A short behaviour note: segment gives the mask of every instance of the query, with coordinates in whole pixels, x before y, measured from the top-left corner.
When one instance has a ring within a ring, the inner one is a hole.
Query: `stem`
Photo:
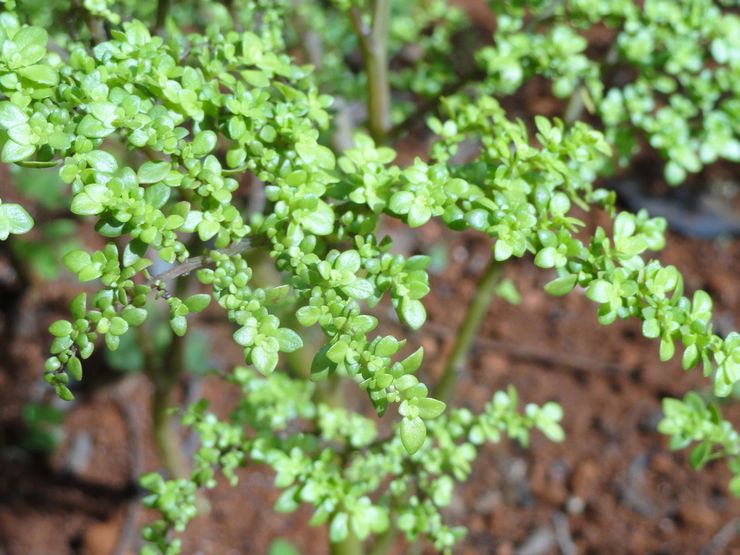
[[[386,555],[390,550],[399,532],[397,528],[391,523],[386,531],[382,534],[378,535],[370,550],[368,551],[368,555]]]
[[[196,256],[190,258],[166,271],[151,277],[146,284],[150,285],[154,285],[158,282],[164,282],[187,275],[194,271],[199,269],[210,263],[210,257],[206,256]],[[218,252],[231,256],[242,253],[252,247],[259,245],[264,236],[251,236],[222,249],[218,249]]]
[[[70,11],[76,16],[81,17],[89,31],[94,46],[106,40],[105,30],[101,21],[94,17],[90,11],[86,9],[80,0],[77,0],[72,4],[73,10]]]
[[[387,47],[391,4],[390,0],[373,0],[372,5],[372,14],[371,25],[369,29],[363,24],[361,11],[355,7],[350,9],[350,19],[358,39],[363,59],[367,81],[368,111],[368,124],[370,132],[376,142],[383,142],[391,127],[390,106],[390,88],[388,74],[388,56]]]
[[[443,401],[449,397],[454,387],[458,374],[465,362],[469,351],[482,321],[495,295],[496,289],[501,280],[503,272],[503,264],[492,257],[479,282],[474,296],[470,303],[456,338],[451,352],[446,362],[442,377],[433,390],[432,396]]]
[[[158,30],[162,29],[165,23],[167,15],[169,11],[170,4],[170,0],[159,0],[157,4],[157,8],[155,28]]]
[[[340,542],[330,544],[330,555],[363,555],[364,551],[362,541],[356,536],[352,530],[349,530],[347,538]]]
[[[186,476],[186,468],[180,450],[180,446],[175,433],[172,428],[168,411],[171,401],[170,395],[174,384],[168,380],[164,380],[159,383],[155,383],[151,406],[154,441],[163,465],[170,478],[182,478]]]
[[[564,124],[569,125],[579,119],[583,111],[584,107],[583,93],[579,85],[572,93],[564,114]]]
[[[163,465],[172,478],[184,478],[187,473],[177,436],[171,425],[171,420],[168,410],[172,405],[172,393],[184,372],[184,338],[173,334],[172,339],[161,361],[157,360],[155,349],[144,333],[140,333],[140,338],[145,340],[144,347],[146,372],[152,382],[154,389],[151,401],[151,414],[154,440]],[[187,290],[188,274],[183,274],[178,277],[175,287],[175,295],[182,297]]]

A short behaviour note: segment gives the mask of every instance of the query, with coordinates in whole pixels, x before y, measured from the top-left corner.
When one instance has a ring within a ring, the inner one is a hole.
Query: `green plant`
[[[645,140],[666,157],[665,178],[674,185],[684,181],[688,172],[699,172],[704,165],[723,158],[735,162],[740,161],[738,77],[740,70],[736,53],[739,48],[740,16],[722,8],[734,2],[649,0],[642,6],[630,0],[603,2],[596,0],[572,0],[560,2],[534,2],[528,23],[523,12],[501,13],[494,46],[482,49],[478,56],[488,75],[487,86],[498,94],[511,94],[530,76],[541,75],[553,81],[553,93],[560,98],[571,98],[568,110],[575,120],[585,108],[599,116],[610,142],[617,147],[619,163],[626,164]],[[605,25],[611,33],[611,47],[598,49],[596,55],[587,53],[588,41],[584,35],[598,25]]]
[[[62,412],[46,404],[40,403],[29,403],[23,406],[22,415],[25,429],[21,444],[22,448],[30,452],[51,452],[60,442],[64,434],[62,428],[64,416]]]
[[[737,142],[737,59],[716,54],[730,48],[738,20],[710,2],[676,2],[666,22],[648,6],[644,16],[633,2],[532,2],[529,11],[510,6],[500,15],[495,45],[478,52],[486,74],[455,75],[442,70],[463,16],[443,12],[444,2],[407,2],[398,7],[401,24],[394,28],[388,0],[291,3],[287,1],[153,2],[6,3],[0,18],[0,120],[3,161],[27,168],[56,167],[71,194],[71,213],[92,220],[106,247],[96,251],[70,250],[63,264],[83,282],[96,282],[94,293],[82,292],[71,303],[69,319],[54,322],[45,378],[63,399],[73,399],[70,381],[82,379],[83,363],[100,343],[115,352],[130,329],[143,326],[154,300],[167,307],[172,337],[163,355],[147,367],[155,389],[153,410],[157,439],[170,476],[145,474],[146,503],[162,516],[144,530],[145,554],[180,552],[177,534],[197,514],[197,490],[214,486],[219,471],[234,483],[237,468],[253,460],[271,465],[282,493],[275,509],[292,512],[301,502],[314,506],[313,524],[327,524],[333,554],[362,554],[371,535],[370,553],[382,554],[400,531],[411,541],[428,537],[440,551],[449,551],[465,530],[445,524],[440,511],[450,503],[454,482],[466,479],[479,446],[507,435],[525,445],[535,428],[554,441],[563,441],[561,406],[521,404],[514,389],[498,392],[481,413],[445,408],[473,337],[493,295],[517,298],[501,281],[503,263],[531,254],[537,266],[555,271],[546,292],[563,296],[579,286],[597,304],[600,323],[631,317],[642,320],[644,336],[659,339],[661,360],[672,359],[680,342],[684,369],[701,365],[717,397],[728,396],[740,378],[740,335],[717,336],[711,325],[712,301],[703,290],[686,296],[679,270],[642,257],[664,246],[665,220],[615,210],[615,193],[592,185],[613,164],[611,141],[625,159],[639,142],[634,129],[620,126],[628,112],[614,114],[614,96],[650,104],[653,94],[674,92],[654,77],[667,60],[640,58],[645,32],[666,44],[684,34],[687,46],[666,50],[687,95],[670,95],[671,113],[629,107],[630,121],[671,159],[666,171],[672,182],[719,156],[734,159]],[[430,389],[415,376],[423,362],[423,349],[404,351],[407,340],[384,334],[372,309],[387,298],[403,325],[416,330],[425,323],[429,256],[401,256],[381,231],[382,218],[395,218],[415,229],[435,217],[453,230],[473,229],[493,239],[493,255],[438,385]],[[165,412],[184,366],[182,340],[194,315],[206,309],[213,298],[234,327],[233,340],[244,349],[244,364],[223,377],[243,393],[228,419],[219,420],[202,401],[181,411],[182,422],[199,433],[201,445],[189,464],[177,460]],[[716,409],[690,395],[685,402],[667,400],[661,429],[678,449],[698,441],[690,457],[695,466],[724,455],[737,475],[740,471],[737,434]],[[585,41],[575,30],[602,20],[625,31],[616,42],[626,63],[640,59],[635,87],[605,90],[603,70],[584,56]],[[496,99],[538,72],[555,80],[555,93],[573,99],[565,119],[536,116],[531,123],[510,119]],[[367,101],[369,136],[360,130],[338,150],[327,146],[335,132],[331,98],[319,84],[338,94],[359,95]],[[427,158],[398,166],[389,139],[409,128],[416,117],[411,105],[424,110],[434,136]],[[299,43],[311,58],[312,21],[343,21],[330,29],[340,47],[316,73],[287,54]],[[363,389],[379,417],[393,406],[401,417],[390,431],[345,401],[341,388],[348,381]],[[584,235],[573,208],[605,210],[614,226]],[[32,219],[17,205],[4,204],[8,233],[28,232]],[[607,136],[579,120],[579,103],[598,105]],[[365,72],[342,81],[351,71],[341,49],[358,45]],[[664,117],[680,126],[691,119],[691,131],[670,134],[674,147],[662,140]],[[404,44],[421,43],[421,63],[396,59]],[[682,52],[703,47],[711,37],[716,65]],[[410,104],[393,114],[394,87],[407,88]],[[54,25],[71,8],[84,15],[67,30]],[[710,30],[691,14],[705,4],[712,6]],[[461,162],[457,155],[463,141],[476,146],[473,158]],[[710,72],[709,90],[699,93],[702,71]],[[705,34],[685,34],[681,25],[698,25]],[[295,15],[293,29],[283,34],[283,20]],[[170,265],[165,271],[151,270],[154,260]],[[196,293],[187,279],[193,273],[201,285]],[[244,188],[264,194],[244,200]],[[145,360],[147,333],[138,337]]]

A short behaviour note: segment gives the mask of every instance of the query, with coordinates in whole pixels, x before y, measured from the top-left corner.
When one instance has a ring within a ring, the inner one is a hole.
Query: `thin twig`
[[[162,283],[170,281],[199,269],[210,263],[210,256],[196,256],[190,258],[179,264],[165,271],[150,278],[147,283],[149,285],[154,285],[160,282]],[[236,243],[223,249],[217,251],[230,257],[231,256],[238,254],[256,245],[259,237],[247,237]]]

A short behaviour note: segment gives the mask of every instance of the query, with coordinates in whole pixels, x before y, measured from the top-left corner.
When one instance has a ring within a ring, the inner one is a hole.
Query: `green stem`
[[[368,552],[368,555],[386,555],[392,547],[399,532],[397,528],[391,523],[385,532],[377,536],[371,548]]]
[[[350,530],[347,538],[340,542],[332,542],[330,546],[330,551],[331,555],[363,555],[364,551],[362,541]]]
[[[447,399],[451,394],[460,371],[466,360],[468,353],[483,319],[495,295],[496,289],[501,280],[503,272],[503,264],[492,257],[479,282],[474,296],[470,303],[456,338],[451,352],[446,362],[441,379],[433,389],[432,397],[442,400]]]
[[[388,52],[387,48],[390,18],[391,0],[373,0],[372,5],[372,16],[370,28],[364,25],[361,12],[356,7],[350,10],[351,21],[359,42],[364,64],[367,81],[368,111],[368,124],[370,132],[375,141],[380,143],[384,141],[391,127],[390,106],[390,87],[388,75]]]
[[[170,478],[182,478],[186,476],[186,466],[181,455],[179,441],[171,425],[168,409],[171,405],[171,394],[174,384],[167,380],[163,380],[154,385],[154,390],[151,407],[153,432],[155,444],[163,465]]]
[[[144,349],[146,372],[152,382],[154,389],[151,402],[152,425],[155,444],[163,465],[171,478],[184,478],[187,474],[187,467],[180,449],[180,445],[172,424],[168,411],[172,404],[172,393],[184,373],[185,366],[184,355],[184,338],[173,334],[172,339],[162,359],[158,361],[153,345],[148,349]],[[188,275],[184,274],[177,277],[174,294],[179,297],[183,297],[187,289]]]
[[[169,10],[170,4],[170,0],[159,0],[157,4],[156,21],[155,26],[157,30],[161,30],[164,26]]]

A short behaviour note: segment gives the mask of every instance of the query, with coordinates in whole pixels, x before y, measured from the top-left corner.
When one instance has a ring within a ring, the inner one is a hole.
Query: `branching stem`
[[[166,282],[191,273],[205,266],[209,263],[209,256],[196,256],[190,258],[179,264],[161,273],[150,278],[148,284],[153,285],[159,282]],[[225,248],[219,250],[220,253],[230,256],[238,254],[258,244],[261,237],[254,236],[247,237]]]

